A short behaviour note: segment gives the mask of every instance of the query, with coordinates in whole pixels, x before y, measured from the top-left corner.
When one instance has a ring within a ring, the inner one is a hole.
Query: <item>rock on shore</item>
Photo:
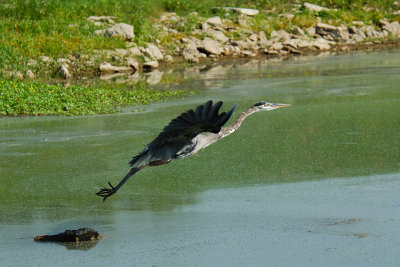
[[[252,30],[252,16],[256,15],[258,10],[225,7],[226,12],[238,12],[237,21],[232,21],[228,16],[224,18],[217,16],[206,18],[200,17],[196,12],[189,14],[190,19],[198,21],[194,29],[190,31],[185,30],[185,26],[188,22],[188,17],[181,17],[174,13],[165,13],[159,19],[155,21],[153,27],[160,30],[152,43],[147,43],[143,46],[137,45],[134,41],[135,35],[133,26],[125,23],[114,23],[119,18],[108,16],[92,16],[86,19],[92,23],[99,23],[99,27],[108,27],[102,30],[98,30],[94,33],[107,38],[123,38],[127,47],[110,50],[93,51],[93,55],[83,60],[83,54],[80,58],[70,55],[68,59],[54,59],[44,56],[38,59],[40,63],[49,66],[56,62],[62,65],[56,70],[56,75],[65,79],[70,78],[79,63],[89,67],[96,67],[96,62],[103,62],[97,66],[101,73],[112,72],[133,72],[139,70],[153,70],[166,63],[186,61],[192,63],[199,63],[205,58],[238,57],[253,57],[264,55],[271,57],[298,55],[309,51],[313,52],[334,50],[341,51],[346,51],[352,46],[374,42],[379,45],[383,38],[389,37],[395,39],[400,37],[400,22],[381,19],[378,25],[367,25],[359,21],[354,21],[348,25],[333,25],[323,21],[318,16],[314,26],[303,28],[296,26],[287,29],[273,30],[267,34],[263,31]],[[306,3],[301,6],[313,12],[329,11],[327,8]],[[291,14],[280,14],[285,17]]]

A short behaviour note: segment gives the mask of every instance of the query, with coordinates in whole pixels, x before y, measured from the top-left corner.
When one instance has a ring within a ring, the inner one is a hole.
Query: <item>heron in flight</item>
[[[194,154],[217,141],[235,132],[241,125],[245,118],[254,113],[261,111],[268,111],[284,107],[292,106],[289,104],[283,104],[264,102],[259,102],[242,112],[234,122],[229,126],[221,128],[229,119],[237,105],[232,106],[229,111],[218,113],[223,103],[222,101],[215,103],[210,100],[194,109],[183,113],[171,121],[155,139],[145,147],[146,148],[133,158],[130,162],[131,169],[118,185],[114,187],[108,182],[110,188],[104,188],[95,194],[103,198],[103,202],[109,197],[117,192],[124,183],[133,175],[137,172],[149,166],[156,166],[166,164],[175,159],[181,159]]]

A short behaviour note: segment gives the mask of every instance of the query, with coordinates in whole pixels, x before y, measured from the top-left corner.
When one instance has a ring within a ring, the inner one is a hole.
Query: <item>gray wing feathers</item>
[[[235,103],[235,105],[231,107],[231,108],[227,113],[220,117],[219,115],[218,117],[218,124],[223,125],[228,121],[237,105]]]
[[[204,105],[202,111],[201,117],[202,121],[207,121],[207,115],[210,111],[210,109],[212,105],[212,101],[207,101]]]
[[[204,104],[197,107],[195,111],[191,110],[183,113],[171,121],[155,139],[150,143],[149,143],[145,149],[131,160],[130,165],[134,165],[141,157],[144,154],[150,151],[154,151],[163,147],[165,148],[164,144],[169,143],[182,143],[182,144],[190,142],[194,137],[203,132],[207,132],[218,133],[223,125],[228,121],[237,105],[232,106],[229,111],[218,114],[219,110],[223,103],[222,101],[218,102],[212,105],[214,103],[210,100]]]
[[[195,117],[197,121],[198,122],[202,121],[202,117],[201,116],[203,109],[203,105],[201,105],[197,107],[195,111]]]
[[[218,116],[218,112],[223,103],[224,102],[220,101],[218,102],[210,108],[210,110],[207,116],[207,120],[211,120],[211,119],[216,117],[217,114]]]

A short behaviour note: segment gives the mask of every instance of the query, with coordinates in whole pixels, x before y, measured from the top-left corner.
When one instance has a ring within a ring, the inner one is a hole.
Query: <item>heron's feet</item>
[[[110,182],[108,182],[108,183],[111,188],[104,188],[102,189],[98,192],[95,194],[101,197],[103,197],[103,202],[109,197],[115,193],[116,193],[117,190],[112,186]]]

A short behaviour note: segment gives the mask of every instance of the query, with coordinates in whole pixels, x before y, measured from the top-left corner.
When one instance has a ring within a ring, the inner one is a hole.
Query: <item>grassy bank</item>
[[[165,54],[176,56],[182,48],[181,39],[188,36],[201,25],[205,18],[217,15],[226,18],[240,30],[236,32],[226,32],[227,36],[234,39],[239,35],[248,36],[250,32],[264,31],[268,38],[271,32],[282,29],[292,33],[297,26],[303,29],[314,25],[319,21],[334,25],[350,25],[355,21],[360,21],[367,25],[378,25],[380,19],[385,18],[391,21],[400,21],[399,3],[392,0],[362,0],[348,1],[315,0],[307,1],[330,9],[317,12],[313,12],[303,7],[303,1],[273,0],[222,0],[217,2],[210,0],[77,0],[0,0],[0,79],[3,79],[0,85],[0,116],[60,114],[71,115],[115,112],[123,107],[146,103],[189,93],[180,91],[162,91],[149,90],[144,82],[132,86],[133,90],[75,86],[67,87],[41,84],[36,81],[53,78],[61,63],[60,59],[73,61],[72,66],[75,78],[98,72],[99,65],[107,56],[102,54],[120,48],[127,48],[128,43],[118,38],[107,38],[94,34],[96,30],[104,29],[105,25],[98,25],[86,19],[91,16],[114,16],[116,21],[134,25],[134,45],[143,46],[148,42],[157,43],[166,50]],[[251,17],[247,17],[242,30],[238,13],[229,13],[217,7],[228,7],[257,8],[261,13]],[[160,17],[167,12],[175,12],[183,19],[170,26],[175,32],[166,35]],[[51,63],[37,59],[42,56],[50,57]],[[201,39],[206,37],[208,33],[200,32],[197,37]],[[10,80],[23,80],[30,76],[28,82],[11,82]],[[139,56],[138,60],[145,60]]]
[[[99,28],[85,19],[92,15],[100,16],[104,15],[118,17],[118,21],[134,25],[135,43],[153,42],[159,35],[160,29],[152,27],[154,19],[158,18],[163,12],[175,12],[181,16],[189,16],[190,12],[196,11],[203,17],[215,16],[215,12],[226,13],[222,11],[215,11],[214,7],[232,6],[261,9],[261,13],[254,17],[254,30],[262,30],[269,34],[272,30],[287,29],[294,25],[302,27],[307,27],[315,23],[317,14],[324,21],[335,24],[350,23],[355,20],[363,21],[367,24],[376,23],[383,17],[400,21],[400,16],[393,15],[394,11],[400,8],[392,0],[376,1],[378,0],[332,1],[328,0],[308,1],[332,9],[331,11],[323,11],[316,14],[310,12],[299,7],[302,2],[297,1],[259,0],[252,1],[242,0],[222,0],[217,2],[209,0],[196,1],[192,0],[138,0],[134,1],[126,0],[71,0],[67,1],[53,0],[0,0],[0,59],[0,69],[26,71],[28,59],[44,55],[56,58],[74,54],[91,54],[93,50],[124,48],[124,41],[113,38],[105,38],[94,35],[93,32]],[[193,29],[193,24],[197,22],[188,20],[188,23],[181,27],[182,34]],[[279,14],[293,14],[295,18],[289,19]]]
[[[134,105],[147,104],[151,102],[163,100],[167,98],[182,96],[191,93],[187,91],[171,90],[149,90],[144,87],[139,86],[133,90],[102,88],[86,88],[77,85],[66,87],[58,85],[51,85],[36,83],[31,84],[20,82],[6,81],[2,80],[0,83],[0,115],[6,116],[27,115],[80,115],[118,112],[121,108]]]

